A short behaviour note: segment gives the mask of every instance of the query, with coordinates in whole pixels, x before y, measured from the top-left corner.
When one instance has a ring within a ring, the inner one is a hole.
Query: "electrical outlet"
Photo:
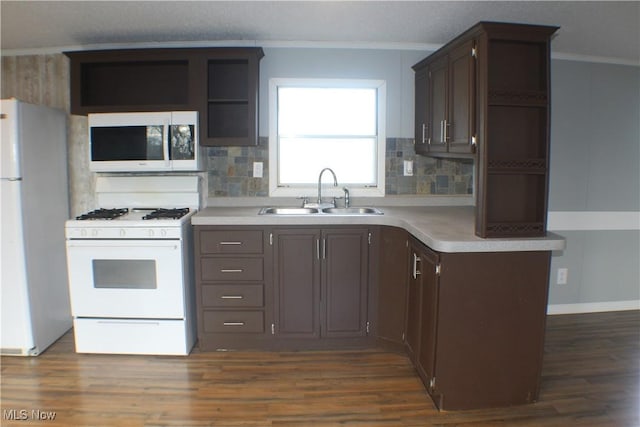
[[[253,162],[253,177],[256,178],[263,178],[263,162]]]
[[[413,161],[411,160],[404,160],[404,176],[413,176]]]
[[[557,271],[557,281],[556,281],[558,285],[566,285],[568,281],[568,269],[566,268],[559,268]]]

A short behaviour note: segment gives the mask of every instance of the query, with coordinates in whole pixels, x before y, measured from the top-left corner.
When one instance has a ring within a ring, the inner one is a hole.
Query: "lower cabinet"
[[[273,233],[274,259],[275,318],[273,328],[277,338],[343,338],[362,337],[367,335],[368,315],[367,300],[368,296],[369,232],[368,228],[350,228],[328,229],[297,228],[293,229],[275,229]]]
[[[542,364],[547,297],[550,252],[438,253],[431,250],[415,239],[411,239],[411,268],[408,289],[406,347],[419,375],[437,407],[442,410],[468,409],[507,406],[534,402],[538,397]]]
[[[369,347],[377,343],[401,350],[403,345],[436,406],[442,410],[474,409],[517,405],[537,401],[540,386],[546,314],[550,252],[445,253],[433,251],[401,228],[353,226],[229,227],[195,226],[195,267],[199,348],[203,351],[223,349],[292,350],[356,347]]]
[[[196,299],[198,334],[198,345],[201,351],[208,351],[224,349],[261,348],[271,339],[271,331],[267,326],[272,315],[272,281],[271,254],[268,235],[263,228],[255,227],[231,228],[227,227],[197,226],[195,230],[195,257]]]
[[[377,266],[377,262],[370,262],[371,231],[366,227],[348,227],[340,226],[321,228],[295,227],[282,228],[260,227],[229,227],[195,226],[196,306],[197,310],[199,348],[203,351],[226,349],[291,349],[338,348],[351,345],[364,346],[369,344],[369,305],[370,265]]]

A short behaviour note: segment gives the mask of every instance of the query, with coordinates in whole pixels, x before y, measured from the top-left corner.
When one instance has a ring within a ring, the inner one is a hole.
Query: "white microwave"
[[[117,113],[97,113],[88,115],[90,170],[97,172],[192,171],[200,170],[201,156],[198,137],[198,111],[179,111],[177,112],[139,112]]]

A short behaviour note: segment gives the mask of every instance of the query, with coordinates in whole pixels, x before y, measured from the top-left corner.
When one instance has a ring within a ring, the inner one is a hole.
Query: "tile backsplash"
[[[439,159],[415,155],[413,140],[408,138],[386,138],[385,178],[387,195],[463,195],[472,194],[473,178],[473,161],[464,159],[459,160]],[[258,147],[215,147],[207,149],[208,173],[208,197],[268,197],[268,177],[269,173],[268,154],[268,137],[260,137]],[[403,160],[414,160],[414,176],[403,176]],[[263,178],[253,178],[253,161],[264,162]]]

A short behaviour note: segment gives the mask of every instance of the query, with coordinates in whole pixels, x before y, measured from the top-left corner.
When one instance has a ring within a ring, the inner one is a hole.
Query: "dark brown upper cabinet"
[[[481,237],[538,237],[546,234],[548,188],[550,115],[550,39],[559,27],[489,22],[480,22],[414,66],[416,83],[416,153],[436,157],[469,157],[476,160],[476,234]]]
[[[415,128],[416,153],[421,154],[456,157],[460,154],[472,155],[475,150],[475,104],[476,100],[475,81],[475,39],[465,41],[451,50],[432,55],[414,66],[415,74],[415,109],[416,113]]]
[[[174,49],[138,49],[64,52],[70,59],[71,114],[83,115],[100,112],[167,111],[195,110],[199,112],[200,144],[204,146],[229,145],[257,145],[258,127],[259,63],[264,54],[261,48],[178,48]]]

